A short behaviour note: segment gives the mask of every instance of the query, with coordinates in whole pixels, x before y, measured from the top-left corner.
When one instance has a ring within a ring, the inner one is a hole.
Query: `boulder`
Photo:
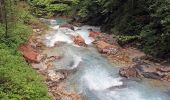
[[[36,51],[37,50],[32,47],[28,45],[21,45],[19,49],[23,55],[26,60],[31,63],[39,63],[40,61],[40,59],[38,59],[39,53]]]
[[[79,34],[77,37],[76,35],[73,39],[74,43],[80,46],[86,46],[85,41]]]
[[[118,52],[119,48],[118,46],[112,45],[103,41],[97,41],[96,45],[100,53],[109,54],[116,54]]]
[[[61,28],[68,28],[72,30],[74,30],[74,26],[69,24],[65,24],[58,26]]]
[[[49,70],[48,72],[48,76],[51,81],[59,82],[61,80],[65,79],[65,77],[62,73],[54,71],[55,70]]]
[[[119,74],[123,77],[130,78],[134,77],[132,78],[144,78],[142,77],[146,78],[159,80],[170,81],[170,76],[169,67],[156,66],[155,64],[147,63],[143,61],[137,61],[136,64],[135,64],[130,67],[126,68],[122,68],[119,70]]]
[[[95,32],[91,31],[89,34],[89,37],[95,38],[99,36],[100,35],[102,34],[99,32]]]
[[[135,68],[121,68],[119,71],[120,76],[128,78],[136,78],[140,76],[138,72]]]

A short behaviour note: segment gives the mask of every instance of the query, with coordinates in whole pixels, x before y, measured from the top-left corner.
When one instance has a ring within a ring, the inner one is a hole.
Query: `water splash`
[[[94,67],[92,72],[91,70],[93,69],[88,69],[86,70],[84,75],[82,76],[82,80],[84,84],[86,84],[89,89],[92,90],[97,90],[95,91],[103,90],[107,89],[111,87],[123,85],[123,82],[119,81],[122,79],[120,78],[114,78],[110,75],[108,73],[103,67],[103,69],[99,67],[95,67]]]
[[[67,35],[66,34],[62,34],[64,33],[60,31],[62,30],[56,30],[58,31],[54,31],[50,33],[45,37],[44,42],[47,47],[54,47],[57,41],[58,42],[62,42],[69,43],[69,44],[73,43],[72,39]]]

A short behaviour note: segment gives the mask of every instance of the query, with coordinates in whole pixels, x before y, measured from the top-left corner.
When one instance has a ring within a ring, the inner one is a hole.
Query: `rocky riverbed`
[[[170,96],[168,91],[170,90],[170,86],[168,81],[170,81],[170,70],[168,66],[164,66],[159,63],[154,63],[147,60],[143,59],[146,55],[137,49],[124,47],[119,46],[116,41],[112,36],[100,32],[100,28],[86,25],[80,26],[74,26],[67,23],[67,20],[59,19],[40,19],[41,21],[47,23],[50,28],[46,33],[48,34],[40,34],[42,29],[33,29],[34,33],[30,37],[28,43],[21,45],[20,50],[27,61],[39,72],[44,75],[47,84],[49,88],[49,92],[52,96],[54,100],[119,100],[128,100],[132,99],[139,100],[168,100]],[[150,81],[146,81],[146,79],[153,79],[158,81]]]

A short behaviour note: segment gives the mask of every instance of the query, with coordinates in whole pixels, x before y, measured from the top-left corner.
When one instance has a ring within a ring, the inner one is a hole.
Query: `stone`
[[[54,71],[55,70],[49,70],[48,72],[48,76],[50,80],[57,82],[58,82],[66,77],[62,74],[62,73]]]
[[[73,39],[74,43],[80,46],[86,46],[85,41],[79,34],[77,37],[76,35]]]
[[[39,63],[41,59],[38,59],[39,53],[35,50],[37,49],[35,49],[30,46],[25,44],[26,45],[21,45],[19,49],[23,55],[26,60],[31,63]]]
[[[164,67],[160,68],[157,68],[158,71],[165,72],[170,72],[170,67]]]
[[[72,30],[74,30],[74,26],[69,24],[65,24],[58,26],[61,28],[68,28]]]
[[[52,61],[57,60],[59,60],[63,58],[63,56],[59,55],[55,55],[57,56],[51,56],[46,59],[51,59]]]
[[[100,53],[111,54],[116,54],[118,52],[119,48],[118,46],[112,45],[103,41],[97,41],[96,45]]]
[[[163,77],[162,76],[155,72],[143,72],[142,75],[146,78],[155,79],[159,80]]]
[[[96,38],[100,35],[102,34],[99,32],[95,32],[91,31],[89,34],[89,37]]]
[[[161,80],[164,80],[170,82],[170,72],[168,75],[164,76]]]
[[[38,62],[39,61],[43,61],[47,58],[47,54],[39,54],[37,57]]]
[[[38,33],[42,32],[41,31],[40,29],[33,29],[33,32]]]
[[[161,66],[162,65],[156,66],[156,65],[149,62],[149,63],[145,61],[137,59],[139,60],[133,65],[130,66],[132,67],[122,68],[119,70],[119,73],[122,77],[131,78],[131,77],[136,78],[136,77],[139,78],[144,78],[142,77],[146,78],[153,79],[157,80],[170,81],[170,76],[169,67]]]
[[[138,72],[135,68],[121,68],[119,71],[120,76],[128,78],[132,78],[136,77],[136,78],[140,76]]]
[[[64,57],[60,55],[57,56],[51,56],[46,58],[46,63],[50,63],[55,61],[58,60],[62,59]]]

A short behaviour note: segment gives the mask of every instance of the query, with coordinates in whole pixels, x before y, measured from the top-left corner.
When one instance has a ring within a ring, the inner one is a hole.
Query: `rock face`
[[[75,36],[73,40],[74,40],[74,43],[80,46],[86,46],[85,41],[80,35],[76,36]]]
[[[89,34],[89,37],[96,38],[100,35],[102,34],[99,32],[95,32],[91,31]]]
[[[72,30],[74,30],[74,29],[73,25],[68,24],[64,24],[59,26],[61,28],[68,28]]]
[[[26,60],[31,63],[39,63],[41,59],[38,59],[40,55],[39,54],[35,49],[28,45],[21,45],[19,49],[23,55]]]
[[[123,77],[130,78],[134,77],[133,78],[135,77],[140,78],[138,77],[142,78],[143,77],[153,79],[159,80],[170,81],[170,72],[169,67],[165,67],[153,65],[149,63],[141,62],[139,62],[134,65],[128,68],[121,68],[119,72],[119,74]]]
[[[110,44],[103,41],[97,41],[96,45],[100,53],[111,54],[116,54],[117,53],[119,48],[116,46]]]

